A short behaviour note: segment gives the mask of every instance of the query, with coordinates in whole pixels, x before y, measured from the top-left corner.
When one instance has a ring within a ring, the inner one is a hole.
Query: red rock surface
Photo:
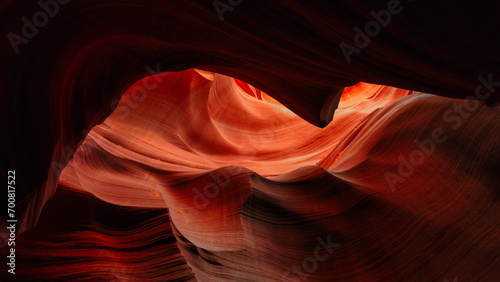
[[[19,271],[24,276],[50,278],[90,277],[135,281],[144,279],[157,281],[191,279],[203,281],[346,280],[370,281],[405,280],[415,281],[452,279],[493,281],[499,274],[494,265],[498,263],[498,233],[499,209],[495,202],[499,185],[497,173],[499,153],[498,110],[489,108],[483,102],[458,100],[383,86],[360,83],[346,90],[332,123],[323,129],[312,126],[254,87],[226,76],[193,70],[162,74],[139,81],[126,92],[114,112],[101,124],[92,129],[59,178],[60,191],[48,203],[38,227],[21,238],[21,253],[30,267]],[[162,82],[141,96],[137,90],[155,80]],[[53,268],[34,263],[47,255],[52,264],[65,267]],[[74,206],[74,222],[61,212]]]
[[[16,169],[16,255],[16,277],[2,270],[0,281],[78,280],[161,281],[485,281],[500,281],[499,179],[499,109],[500,69],[498,3],[491,1],[463,3],[455,1],[400,1],[400,11],[362,48],[356,44],[356,28],[363,28],[373,20],[373,12],[389,9],[387,2],[317,1],[228,1],[234,6],[220,18],[211,1],[59,1],[56,13],[28,37],[23,24],[46,6],[28,1],[6,1],[0,4],[0,30],[4,37],[0,44],[3,65],[0,72],[2,151],[2,172]],[[361,48],[347,61],[339,46],[344,42]],[[0,245],[2,257],[8,252],[4,210]],[[17,46],[8,38],[13,32],[28,38]]]

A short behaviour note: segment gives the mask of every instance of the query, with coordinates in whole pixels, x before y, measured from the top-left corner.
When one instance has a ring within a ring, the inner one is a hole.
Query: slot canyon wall
[[[500,177],[500,115],[499,111],[500,75],[500,4],[496,1],[461,3],[454,1],[279,1],[222,0],[208,1],[145,1],[44,0],[0,2],[1,57],[2,173],[8,181],[2,191],[1,251],[3,259],[1,281],[95,280],[100,281],[494,281],[500,280]]]

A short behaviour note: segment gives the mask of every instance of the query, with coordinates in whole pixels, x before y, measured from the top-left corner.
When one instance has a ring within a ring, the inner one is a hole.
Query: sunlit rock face
[[[94,279],[125,281],[395,281],[495,280],[499,275],[498,241],[500,213],[498,204],[499,112],[479,101],[458,100],[384,86],[362,83],[345,89],[333,122],[325,128],[318,128],[303,120],[267,94],[248,84],[230,77],[205,71],[191,70],[159,74],[138,81],[124,94],[113,113],[101,124],[93,128],[61,174],[55,197],[48,202],[37,227],[20,238],[21,263],[30,268],[19,269],[21,277],[51,279]],[[38,260],[47,260],[45,265],[38,264]]]

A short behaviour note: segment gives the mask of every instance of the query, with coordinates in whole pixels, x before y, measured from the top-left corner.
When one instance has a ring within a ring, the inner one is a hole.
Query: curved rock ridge
[[[311,125],[275,101],[268,102],[255,98],[257,94],[268,96],[254,87],[229,77],[218,74],[202,75],[196,70],[167,73],[137,81],[123,96],[115,111],[100,125],[94,127],[61,175],[59,182],[63,185],[93,193],[103,200],[117,204],[123,204],[122,200],[113,201],[113,191],[123,197],[121,186],[133,187],[129,206],[144,206],[139,196],[140,190],[161,190],[165,180],[158,179],[154,171],[169,172],[163,179],[174,179],[177,174],[202,173],[222,167],[234,165],[244,167],[264,176],[279,175],[307,165],[317,164],[360,122],[370,113],[396,99],[411,94],[412,91],[360,83],[346,90],[346,98],[342,100],[334,123],[323,129]],[[161,82],[153,90],[139,91],[156,79]],[[150,207],[162,207],[161,197],[151,198]],[[109,174],[110,170],[128,172],[123,175]],[[105,189],[99,188],[108,185],[117,189]],[[133,198],[137,198],[138,202],[133,204]]]
[[[500,274],[495,266],[500,262],[498,244],[500,212],[498,202],[500,144],[499,111],[479,101],[451,99],[384,86],[361,83],[345,89],[333,122],[323,129],[311,125],[251,85],[220,74],[192,69],[186,71],[165,73],[139,81],[126,91],[112,114],[100,125],[94,127],[61,174],[57,195],[48,202],[38,227],[22,236],[22,253],[32,270],[20,270],[21,276],[47,279],[94,278],[133,281],[144,279],[155,281],[318,281],[470,281],[494,281]],[[66,265],[57,269],[33,264],[47,253],[52,263]],[[63,204],[76,206],[73,214],[59,214]],[[160,81],[156,87],[139,92],[154,81]],[[55,244],[62,244],[66,248],[54,250]]]
[[[88,194],[76,193],[60,185],[54,196],[45,206],[36,229],[29,230],[18,237],[16,246],[16,275],[7,277],[4,272],[0,276],[5,281],[78,281],[84,280],[103,281],[196,281],[178,248],[176,240],[170,226],[168,214],[165,209],[155,209],[133,208],[113,205],[99,200]]]
[[[29,177],[25,177],[18,183],[19,231],[23,232],[35,226],[43,206],[55,192],[60,174],[92,127],[103,122],[114,109],[121,95],[134,83],[145,76],[167,71],[176,71],[194,68],[221,73],[249,83],[260,89],[312,124],[325,127],[330,121],[341,90],[360,81],[426,92],[446,97],[465,98],[475,94],[486,95],[485,102],[493,106],[499,101],[498,88],[500,70],[498,1],[462,2],[449,0],[391,1],[372,2],[275,0],[269,1],[184,0],[180,1],[116,0],[110,3],[93,0],[79,1],[57,0],[23,1],[4,0],[0,5],[0,33],[4,35],[0,43],[3,66],[0,70],[1,129],[7,137],[0,141],[6,150],[2,152],[3,168],[29,171]]]

